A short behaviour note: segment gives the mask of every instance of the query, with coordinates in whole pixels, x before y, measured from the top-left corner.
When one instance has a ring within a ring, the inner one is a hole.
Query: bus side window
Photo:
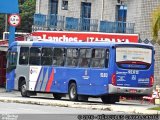
[[[42,48],[42,52],[41,61],[41,65],[52,65],[52,57],[53,49],[51,48]]]
[[[100,68],[104,67],[105,60],[104,55],[105,57],[105,52],[104,51],[106,50],[102,49],[98,49],[100,48],[96,49],[93,49],[92,52],[92,61],[91,66],[96,68]]]
[[[80,49],[80,53],[79,66],[82,67],[89,67],[91,55],[91,49],[87,48],[82,48]]]
[[[31,46],[30,51],[29,64],[32,65],[40,65],[41,61],[40,63],[41,57],[41,48],[39,47],[32,47]]]
[[[67,66],[74,66],[74,67],[78,65],[78,64],[79,50],[76,48],[69,48],[68,50],[67,48],[67,53],[66,60],[67,64],[66,62]]]
[[[108,68],[109,60],[109,49],[106,50],[106,51],[105,64],[105,68]]]
[[[28,64],[29,54],[29,47],[21,47],[20,50],[19,63],[20,65],[24,65]]]
[[[56,66],[64,66],[65,54],[65,49],[63,48],[54,48],[53,59],[53,65]]]

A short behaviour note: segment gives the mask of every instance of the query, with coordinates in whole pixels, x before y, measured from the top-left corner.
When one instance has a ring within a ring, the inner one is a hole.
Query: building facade
[[[97,23],[97,29],[100,29],[100,21],[119,22],[134,23],[132,24],[126,24],[125,28],[130,26],[128,25],[133,25],[129,28],[135,33],[139,34],[141,39],[143,40],[147,39],[151,40],[152,39],[151,24],[151,18],[153,10],[160,6],[160,0],[37,0],[36,7],[36,13],[39,14],[47,15],[56,14],[60,16],[65,17],[64,20],[65,22],[66,18],[84,18],[93,20],[89,22],[92,22]],[[129,29],[128,29],[127,28],[126,33],[132,33],[127,31],[129,31]],[[100,30],[96,30],[94,31],[98,31]]]
[[[152,40],[152,32],[151,28],[152,22],[151,24],[152,13],[159,5],[160,7],[160,0],[36,0],[36,12],[34,18],[34,20],[33,31],[40,30],[61,30],[84,31],[104,32],[111,33],[134,33],[139,34],[140,39],[143,41],[147,42],[147,43]],[[160,57],[159,59],[160,54],[160,50],[159,45],[156,44],[155,47],[156,52],[155,57],[156,61],[155,62],[155,78],[156,84],[160,84],[160,68],[157,66],[160,66]]]

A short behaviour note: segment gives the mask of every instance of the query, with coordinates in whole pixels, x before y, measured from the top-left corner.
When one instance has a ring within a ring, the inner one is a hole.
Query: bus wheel
[[[57,93],[53,93],[53,97],[58,100],[60,100],[62,97]]]
[[[88,96],[80,95],[78,95],[78,100],[83,102],[87,102],[88,100]]]
[[[77,91],[77,87],[75,83],[71,83],[69,87],[69,99],[72,101],[77,101],[78,99]]]
[[[119,102],[119,96],[113,96],[113,95],[109,97],[109,103],[114,104],[116,103],[114,102]]]
[[[22,97],[30,97],[27,95],[27,91],[26,82],[25,81],[22,81],[20,88],[21,93]]]
[[[107,96],[102,96],[101,98],[102,102],[106,104],[109,103],[109,100]]]
[[[106,104],[106,103],[111,104],[115,104],[113,103],[118,102],[118,97],[116,96],[109,95],[107,96],[102,96],[101,98],[102,102]]]

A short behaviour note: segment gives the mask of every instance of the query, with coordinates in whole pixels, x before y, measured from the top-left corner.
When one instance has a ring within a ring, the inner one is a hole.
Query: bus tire
[[[53,93],[53,95],[54,99],[59,100],[63,97],[61,96],[57,93]]]
[[[20,89],[22,98],[23,97],[29,97],[27,93],[27,89],[26,82],[24,80],[21,82]]]
[[[110,96],[109,99],[109,103],[111,104],[115,104],[116,100],[116,97],[112,96]]]
[[[88,96],[80,95],[78,95],[78,101],[87,102],[88,100]]]
[[[108,104],[116,104],[114,103],[119,101],[118,100],[117,96],[108,95],[106,96],[102,96],[101,99],[103,103]]]
[[[77,101],[78,99],[77,88],[76,83],[71,83],[69,86],[69,99],[72,101]]]
[[[103,103],[108,104],[109,102],[109,100],[107,96],[102,96],[101,99]]]

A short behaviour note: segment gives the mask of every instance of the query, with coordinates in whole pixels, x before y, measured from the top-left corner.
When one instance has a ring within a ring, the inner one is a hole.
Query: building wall
[[[160,85],[160,45],[159,44],[155,44],[154,46],[155,52],[155,64],[154,73],[155,85]]]
[[[123,0],[125,5],[127,6],[127,22],[134,23],[135,23],[135,33],[139,33],[142,40],[147,38],[148,39],[152,40],[151,33],[151,14],[154,9],[158,6],[160,6],[160,0]],[[68,0],[68,10],[61,10],[62,0],[58,0],[58,15],[64,16],[67,17],[71,17],[80,18],[81,12],[81,2],[90,2],[91,4],[91,19],[96,19],[100,21],[100,20],[115,21],[116,19],[116,10],[117,0]],[[45,15],[49,14],[50,8],[50,0],[35,0],[37,1],[36,8],[36,13],[47,14]]]
[[[103,15],[103,20],[114,21],[115,21],[116,17],[115,19],[116,11],[117,0],[103,0],[104,2],[103,1],[104,5],[104,9],[103,12],[104,10]]]
[[[142,40],[147,39],[152,40],[151,22],[152,13],[154,9],[156,9],[159,4],[160,6],[160,0],[133,0],[135,1],[131,0],[128,0],[127,4],[128,6],[128,21],[131,21],[135,23],[135,33],[139,33]]]
[[[62,5],[62,1],[60,0],[59,1],[59,5],[57,6],[59,6],[58,10],[58,14],[62,16],[71,17],[79,18],[80,16],[80,4],[81,2],[80,1],[72,0],[68,0],[68,10],[62,10],[61,5]]]
[[[131,0],[133,1],[129,0],[126,2],[128,10],[127,13],[127,22],[130,22],[135,23],[135,30],[134,28],[135,32],[134,30],[135,33],[139,33],[140,30],[141,32],[141,26],[140,28],[141,24],[141,20],[142,12],[141,6],[142,2],[141,0]]]
[[[151,23],[151,21],[152,11],[158,7],[159,5],[160,7],[160,0],[123,0],[124,2],[123,4],[127,6],[127,19],[126,21],[130,23],[135,23],[135,33],[138,33],[140,36],[142,40],[147,39],[152,40]],[[104,0],[104,5],[103,20],[114,21],[116,20],[116,5],[118,5],[117,0]]]
[[[50,0],[36,0],[36,13],[38,13],[45,14],[45,15],[49,14],[49,9],[50,11],[49,6],[50,1],[49,3]],[[45,1],[45,2],[44,3],[44,1]]]
[[[58,14],[63,16],[70,17],[80,18],[81,12],[81,2],[85,2],[86,0],[79,0],[80,1],[74,0],[69,0],[68,3],[68,10],[62,10],[61,8],[62,2],[63,1],[59,0],[59,5]],[[96,1],[91,0],[87,0],[87,1],[87,2],[91,3],[91,19],[100,19],[102,15],[101,10],[102,12],[102,0],[101,1],[95,0]]]

